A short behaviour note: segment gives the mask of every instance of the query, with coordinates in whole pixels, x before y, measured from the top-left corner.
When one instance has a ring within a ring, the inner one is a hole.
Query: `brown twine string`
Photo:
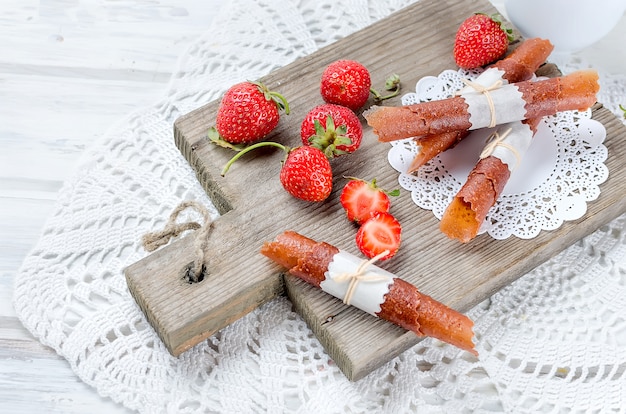
[[[377,274],[366,275],[367,268],[381,258],[390,253],[387,249],[369,260],[363,260],[353,273],[344,273],[333,277],[333,280],[339,283],[349,280],[349,285],[345,295],[344,296],[343,301],[346,305],[350,305],[354,293],[359,282],[376,282],[389,280],[389,276]]]
[[[171,238],[177,237],[186,230],[197,230],[194,246],[196,254],[193,271],[190,275],[193,282],[198,282],[201,275],[204,264],[205,254],[206,247],[208,243],[208,234],[211,228],[211,219],[208,210],[200,203],[193,201],[184,201],[177,206],[171,214],[163,230],[145,234],[142,238],[143,246],[145,250],[151,252],[168,243]],[[180,213],[188,208],[192,208],[198,212],[203,218],[204,225],[192,221],[181,223],[177,223],[176,221]]]
[[[491,116],[490,123],[488,127],[491,128],[497,125],[495,103],[494,105],[493,99],[490,93],[492,91],[500,88],[504,83],[500,80],[496,81],[490,86],[486,87],[476,82],[471,81],[466,79],[461,80],[468,86],[472,88],[476,91],[482,94],[486,97],[489,107]]]
[[[521,157],[519,153],[515,147],[503,141],[509,135],[513,128],[509,128],[500,134],[496,131],[489,135],[486,141],[486,145],[480,155],[480,159],[482,159],[492,155],[495,150],[499,146],[505,148],[512,152],[516,158],[516,164],[515,168],[519,165],[521,161]]]

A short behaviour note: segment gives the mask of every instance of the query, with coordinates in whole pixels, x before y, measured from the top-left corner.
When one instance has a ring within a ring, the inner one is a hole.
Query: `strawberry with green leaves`
[[[280,116],[280,110],[284,110],[285,114],[289,114],[289,105],[286,99],[278,93],[271,91],[262,83],[246,81],[231,86],[223,96],[218,108],[215,127],[209,130],[209,139],[218,144],[225,142],[224,146],[237,145],[241,144],[246,145],[258,141],[266,136],[277,126]]]
[[[462,22],[456,34],[454,45],[453,53],[455,61],[460,68],[469,69],[481,67],[494,62],[502,57],[506,52],[510,43],[513,39],[511,28],[506,28],[498,15],[491,16],[481,13],[476,13]]]
[[[350,109],[344,106],[326,103],[317,106],[310,110],[302,121],[300,133],[303,144],[312,146],[321,150],[330,158],[354,152],[360,146],[363,134],[361,122],[355,113]]]
[[[332,190],[332,181],[333,177],[330,162],[324,153],[317,148],[310,146],[291,148],[275,142],[267,141],[253,144],[240,151],[227,162],[220,175],[225,175],[233,163],[245,154],[258,148],[266,146],[273,146],[279,148],[285,152],[286,156],[282,164],[279,179],[284,189],[295,198],[311,202],[321,202],[328,198]]]
[[[369,182],[356,178],[351,178],[344,187],[340,196],[340,202],[346,213],[348,220],[360,224],[364,222],[375,213],[382,212],[389,212],[390,208],[390,200],[389,196],[399,196],[399,190],[393,190],[388,192],[378,186],[375,178]]]
[[[391,214],[387,212],[376,212],[362,224],[356,234],[356,242],[357,246],[362,253],[369,258],[373,258],[378,256],[378,260],[387,260],[394,256],[399,249],[401,242],[401,233],[402,229],[398,220]]]

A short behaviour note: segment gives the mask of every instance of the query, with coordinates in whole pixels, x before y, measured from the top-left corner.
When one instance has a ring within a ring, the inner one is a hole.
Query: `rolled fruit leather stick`
[[[515,83],[531,79],[539,67],[544,64],[554,47],[549,40],[538,38],[531,38],[524,41],[506,57],[494,63],[473,81],[487,88],[499,80],[505,83]],[[421,136],[414,139],[419,148],[419,152],[415,156],[406,173],[411,173],[416,171],[427,162],[442,152],[453,147],[470,134],[470,130],[459,130],[440,134]]]
[[[430,336],[451,344],[476,355],[473,340],[473,323],[471,319],[422,293],[413,285],[374,265],[324,242],[318,242],[292,231],[286,231],[276,237],[274,241],[264,243],[260,252],[282,266],[288,269],[289,273],[353,305],[375,316],[393,323],[413,332],[420,336]],[[347,293],[352,288],[353,296],[347,301]],[[357,278],[359,284],[352,285]]]
[[[586,110],[596,102],[596,95],[599,89],[597,72],[593,70],[581,70],[565,76],[536,81],[525,81],[507,85],[491,90],[487,94],[474,92],[441,100],[396,107],[373,107],[363,113],[368,123],[372,126],[380,141],[385,142],[419,136],[467,129],[472,130],[526,119],[553,115],[558,112],[569,110]]]
[[[440,230],[450,238],[458,240],[463,243],[467,243],[476,236],[489,211],[499,198],[512,172],[523,156],[536,132],[541,118],[535,118],[513,123],[502,126],[497,133],[502,134],[502,140],[496,134],[493,142],[487,144],[486,150],[474,168],[469,174],[467,180],[448,206],[445,211],[440,222]]]

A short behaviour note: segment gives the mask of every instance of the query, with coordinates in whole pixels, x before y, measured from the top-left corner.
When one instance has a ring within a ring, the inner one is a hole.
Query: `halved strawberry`
[[[397,219],[389,213],[385,212],[379,212],[374,214],[361,225],[356,235],[356,244],[360,251],[367,257],[372,258],[378,255],[384,255],[377,260],[386,260],[394,256],[398,251],[401,241],[401,226]]]
[[[388,212],[390,207],[390,201],[389,196],[396,196],[400,193],[397,189],[390,192],[384,190],[378,186],[375,179],[369,182],[356,178],[352,178],[344,187],[340,196],[340,203],[346,212],[348,220],[353,221],[360,224],[369,218],[373,213],[380,212]]]

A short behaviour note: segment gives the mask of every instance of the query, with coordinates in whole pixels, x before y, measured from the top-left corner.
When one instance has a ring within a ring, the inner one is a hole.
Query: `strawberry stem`
[[[279,109],[283,109],[284,110],[286,115],[289,115],[290,111],[289,103],[283,95],[277,92],[271,92],[270,94],[271,96],[273,101],[278,105]]]
[[[372,181],[368,182],[365,180],[357,177],[349,176],[343,176],[344,179],[359,181],[367,183],[372,189],[377,189],[390,196],[398,196],[400,195],[400,191],[399,189],[395,189],[390,191],[388,191],[378,186],[376,178],[373,178]]]
[[[370,88],[370,92],[374,95],[374,99],[375,103],[379,103],[385,100],[389,99],[398,95],[401,89],[400,80],[399,76],[397,74],[393,74],[386,79],[385,86],[385,90],[393,92],[383,97],[378,91],[373,88]]]
[[[287,115],[290,113],[290,109],[289,104],[285,97],[279,93],[274,91],[269,90],[264,84],[259,81],[258,82],[254,81],[248,81],[258,87],[260,92],[264,94],[266,100],[271,100],[277,105],[280,110],[284,110]]]
[[[619,104],[619,108],[624,112],[623,116],[624,114],[624,119],[626,119],[626,107],[625,107],[621,104]]]
[[[285,146],[276,142],[270,141],[262,141],[264,142],[259,142],[251,145],[241,150],[230,159],[223,168],[221,172],[222,178],[226,174],[231,166],[235,162],[245,154],[258,148],[267,146],[271,146],[279,148],[288,153],[290,151],[290,147]]]

